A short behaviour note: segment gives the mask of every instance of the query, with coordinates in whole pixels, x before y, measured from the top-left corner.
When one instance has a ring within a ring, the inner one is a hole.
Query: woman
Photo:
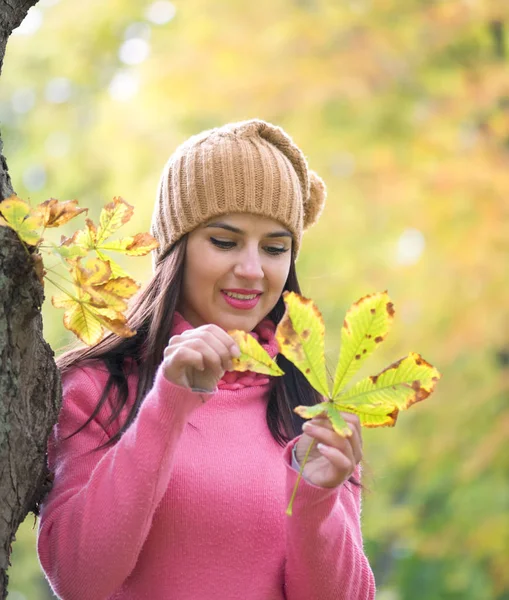
[[[282,291],[300,291],[294,267],[303,230],[317,220],[326,197],[322,181],[309,170],[303,154],[280,128],[256,119],[209,130],[188,140],[170,158],[162,174],[151,228],[160,245],[154,255],[154,277],[131,307],[129,322],[138,334],[126,340],[109,335],[98,346],[64,355],[59,361],[63,379],[63,407],[49,444],[49,464],[55,475],[54,487],[42,507],[38,544],[40,562],[55,592],[66,600],[170,600],[362,600],[375,598],[373,575],[363,551],[359,520],[360,488],[355,484],[362,452],[359,419],[345,414],[353,432],[351,438],[339,438],[326,420],[318,418],[304,425],[291,409],[321,400],[294,366],[279,355],[277,359],[286,374],[280,378],[230,371],[239,349],[227,331],[240,328],[253,334],[273,358],[279,353],[273,332],[284,311]],[[313,438],[324,445],[311,450],[290,518],[284,514],[298,474],[298,468]]]

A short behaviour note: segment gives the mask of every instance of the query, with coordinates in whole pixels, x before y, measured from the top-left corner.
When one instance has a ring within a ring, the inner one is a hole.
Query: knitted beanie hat
[[[297,257],[301,242],[302,232],[316,222],[324,206],[326,192],[324,182],[308,166],[303,153],[281,128],[257,119],[230,124],[203,132],[190,138],[180,146],[168,160],[162,172],[152,219],[151,232],[160,244],[153,254],[154,267],[179,238],[213,217],[228,213],[243,212],[269,217],[282,223],[293,234],[293,256]]]

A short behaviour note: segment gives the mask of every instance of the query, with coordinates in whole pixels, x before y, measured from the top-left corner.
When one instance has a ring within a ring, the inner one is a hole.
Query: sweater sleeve
[[[68,439],[64,439],[87,420],[95,407],[102,391],[94,369],[74,369],[63,379],[63,403],[58,422],[51,435],[48,448],[49,466],[55,476],[53,488],[42,506],[37,545],[40,563],[56,593],[67,600],[103,600],[119,588],[132,571],[150,528],[154,513],[167,488],[171,476],[173,455],[190,413],[202,403],[201,395],[166,381],[160,366],[152,388],[145,398],[134,422],[115,445],[96,451],[92,450],[109,439],[99,417],[95,418],[79,433]]]
[[[369,562],[363,550],[362,535],[360,525],[360,488],[347,483],[335,488],[323,488],[301,479],[293,505],[293,515],[286,517],[286,540],[285,591],[287,600],[373,600],[375,596],[375,581]],[[287,444],[283,456],[287,469],[286,487],[287,503],[290,499],[298,474],[292,466],[292,451],[298,437]]]

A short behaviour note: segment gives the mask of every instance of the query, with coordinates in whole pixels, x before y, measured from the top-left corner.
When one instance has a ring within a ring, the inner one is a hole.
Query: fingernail
[[[311,428],[312,428],[312,427],[311,423],[307,422],[303,424],[302,428],[303,430],[307,430]]]
[[[318,443],[317,445],[317,449],[321,452],[327,452],[329,448],[329,447],[325,445],[322,443]]]
[[[239,357],[241,353],[239,347],[236,345],[235,345],[231,347],[231,354],[236,358],[238,358]]]

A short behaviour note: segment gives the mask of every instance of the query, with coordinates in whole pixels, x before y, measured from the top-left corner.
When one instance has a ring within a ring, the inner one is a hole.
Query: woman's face
[[[264,217],[243,213],[232,213],[211,219],[194,230],[188,235],[182,292],[178,311],[195,327],[212,322],[226,330],[239,329],[250,332],[271,311],[280,297],[288,275],[291,257],[292,237],[289,231],[277,221]]]

